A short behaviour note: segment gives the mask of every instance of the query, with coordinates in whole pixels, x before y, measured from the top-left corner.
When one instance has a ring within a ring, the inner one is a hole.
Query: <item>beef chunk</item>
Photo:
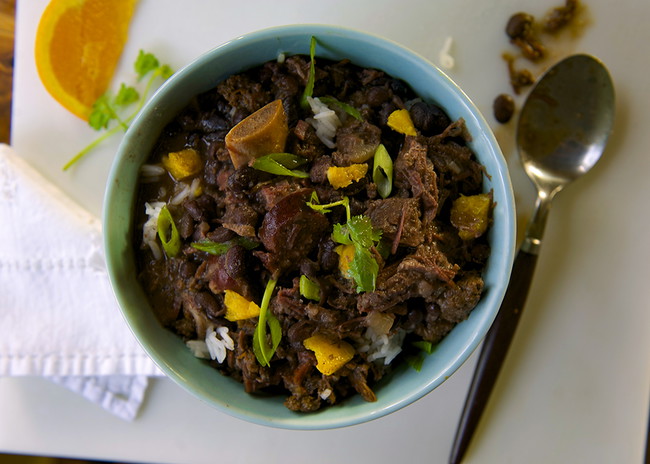
[[[418,247],[415,252],[407,256],[401,261],[382,270],[378,276],[376,291],[360,295],[357,307],[362,311],[369,311],[373,309],[382,310],[387,310],[411,298],[419,298],[430,299],[436,295],[436,291],[445,285],[450,283],[458,270],[458,266],[450,263],[447,258],[438,248],[435,244],[423,244]]]
[[[396,160],[394,168],[395,176],[395,188],[409,193],[414,198],[422,200],[423,218],[423,222],[428,223],[434,219],[438,210],[438,195],[437,176],[434,170],[433,163],[427,158],[427,146],[418,139],[414,137],[406,137],[404,145],[400,151]]]
[[[237,201],[239,202],[229,201],[226,206],[226,210],[222,222],[223,227],[231,230],[241,236],[255,238],[256,236],[256,227],[259,219],[259,215],[251,205],[245,201]]]
[[[303,189],[286,196],[281,200],[265,215],[259,230],[259,237],[268,253],[257,253],[265,266],[275,277],[283,271],[297,268],[302,258],[306,257],[318,243],[323,233],[330,227],[329,222],[324,215],[309,208],[306,204],[311,194],[311,189]]]
[[[252,80],[251,78],[244,74],[234,75],[217,85],[218,90],[233,108],[241,108],[250,114],[263,107],[270,100],[270,96],[268,92],[264,90],[261,84]]]
[[[372,157],[381,140],[381,131],[378,127],[367,122],[354,119],[352,123],[341,128],[337,132],[336,140],[337,150],[333,154],[334,163],[338,166],[348,166],[352,164],[365,162]]]
[[[424,240],[424,233],[420,217],[420,201],[414,198],[401,198],[393,197],[383,200],[378,200],[371,202],[365,214],[369,216],[374,228],[382,230],[382,237],[388,239],[394,244],[393,249],[394,254],[398,244],[415,247],[421,244]]]
[[[461,279],[454,285],[445,290],[438,302],[441,310],[441,315],[447,320],[455,323],[460,322],[466,319],[471,311],[477,304],[481,296],[484,284],[483,279],[478,275],[470,275]]]

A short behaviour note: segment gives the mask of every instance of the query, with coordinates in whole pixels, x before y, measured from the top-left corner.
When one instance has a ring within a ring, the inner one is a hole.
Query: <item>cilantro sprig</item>
[[[110,91],[99,97],[92,107],[88,123],[96,131],[106,131],[78,153],[63,166],[63,171],[68,169],[105,140],[122,130],[126,132],[130,123],[142,108],[155,82],[161,79],[166,81],[174,72],[168,64],[161,64],[154,54],[140,50],[134,65],[134,69],[138,83],[148,76],[148,78],[141,95],[135,87],[122,83],[117,93],[113,95]],[[137,103],[136,107],[130,113],[126,112]]]
[[[307,203],[314,210],[324,213],[330,212],[333,206],[344,206],[346,210],[346,216],[347,220],[345,224],[335,224],[333,229],[332,238],[334,242],[344,245],[354,245],[354,257],[349,267],[348,274],[357,285],[356,292],[371,292],[375,290],[379,266],[374,253],[381,239],[382,232],[374,228],[369,217],[363,215],[351,216],[350,206],[348,196],[341,200],[324,205],[320,204],[315,191]]]

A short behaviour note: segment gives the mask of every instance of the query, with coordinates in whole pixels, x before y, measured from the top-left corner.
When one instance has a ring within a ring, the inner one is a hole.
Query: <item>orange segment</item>
[[[40,78],[48,92],[67,109],[82,119],[87,120],[93,103],[108,89],[123,48],[128,36],[128,27],[135,8],[136,0],[52,0],[44,11],[37,30],[35,44],[35,61]]]

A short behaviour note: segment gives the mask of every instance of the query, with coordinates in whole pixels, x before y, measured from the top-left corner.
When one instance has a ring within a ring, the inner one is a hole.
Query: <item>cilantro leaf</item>
[[[157,71],[157,73],[163,80],[167,80],[174,72],[172,68],[168,65],[164,65],[160,66]]]
[[[150,72],[155,70],[160,67],[159,60],[151,53],[144,52],[144,50],[140,50],[137,58],[134,64],[134,68],[139,80],[140,80]]]
[[[119,90],[117,94],[113,100],[114,105],[119,106],[127,106],[138,101],[140,96],[136,89],[131,86],[127,86],[126,84],[122,83]]]
[[[99,130],[107,128],[110,121],[114,119],[114,115],[109,107],[109,98],[107,94],[104,94],[96,100],[92,107],[88,122],[91,127],[96,130]]]
[[[173,71],[169,65],[161,65],[158,59],[151,53],[140,50],[134,66],[138,82],[147,75],[151,73],[142,95],[133,87],[122,83],[117,93],[113,98],[108,92],[97,99],[92,107],[88,122],[91,127],[98,131],[107,131],[100,136],[80,151],[63,166],[63,170],[65,171],[109,137],[116,134],[121,130],[127,131],[130,123],[142,108],[154,82],[158,78],[165,80],[171,76]],[[126,118],[119,113],[124,113],[125,108],[137,102],[137,107]],[[109,127],[114,120],[117,124]]]
[[[333,229],[332,235],[332,239],[334,242],[346,245],[352,244],[352,240],[351,240],[349,231],[347,225],[343,224],[334,224]]]
[[[346,224],[334,224],[331,237],[334,242],[346,245],[354,245],[355,253],[349,269],[348,274],[355,282],[357,286],[357,292],[370,292],[375,290],[377,275],[380,267],[371,250],[379,245],[381,238],[381,230],[375,229],[367,216],[361,215],[350,217],[350,209],[348,197],[333,203],[322,205],[318,204],[318,197],[313,193],[311,198],[307,205],[314,209],[326,214],[333,205],[345,205],[348,218]]]
[[[361,246],[357,243],[354,243],[355,249],[354,258],[350,264],[349,273],[357,285],[357,292],[371,292],[375,290],[377,274],[378,276],[379,266],[369,249]]]
[[[347,225],[349,231],[350,237],[354,243],[358,244],[362,247],[367,248],[374,246],[375,242],[379,241],[381,237],[381,232],[373,228],[372,224],[369,217],[361,215],[355,216],[348,220]]]

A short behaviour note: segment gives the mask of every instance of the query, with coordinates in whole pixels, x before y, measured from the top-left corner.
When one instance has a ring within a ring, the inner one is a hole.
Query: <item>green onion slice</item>
[[[223,242],[216,242],[207,240],[198,242],[191,243],[191,246],[197,250],[206,252],[213,255],[224,255],[233,245],[240,245],[249,250],[256,248],[259,244],[259,243],[244,237],[238,237],[234,239]]]
[[[306,172],[294,169],[308,162],[305,159],[289,153],[272,153],[258,158],[253,162],[252,167],[255,169],[277,175],[281,175],[304,178],[308,178],[309,174]]]
[[[304,297],[316,301],[320,301],[320,287],[318,283],[310,279],[305,275],[301,275],[299,283],[300,294]]]
[[[282,337],[281,327],[278,320],[269,310],[269,305],[277,280],[270,279],[267,284],[260,307],[260,313],[253,337],[253,350],[258,362],[263,366],[270,366],[270,361],[278,346]],[[267,337],[267,324],[271,334],[271,343],[270,347]]]
[[[428,354],[432,354],[436,346],[429,342],[422,340],[421,340],[419,341],[412,342],[413,346],[418,348],[422,351]]]
[[[313,93],[315,78],[315,58],[316,38],[312,35],[310,42],[310,69],[307,84],[303,93],[300,104],[304,109],[309,108],[309,104],[307,100],[308,97],[312,97]]]
[[[384,145],[380,144],[376,150],[374,155],[373,178],[373,182],[376,184],[378,192],[382,198],[386,198],[392,193],[393,175],[393,162]]]
[[[363,118],[361,114],[357,109],[350,105],[346,103],[342,102],[335,98],[330,96],[323,96],[318,99],[323,103],[329,106],[333,105],[337,106],[351,116],[360,121],[363,121]]]
[[[405,359],[408,364],[414,369],[419,372],[423,365],[425,359],[425,355],[429,355],[433,353],[436,347],[437,346],[428,341],[421,340],[410,343],[415,347],[420,349],[420,352],[412,355],[407,356]]]
[[[158,217],[157,226],[157,232],[165,252],[168,257],[174,257],[180,252],[181,244],[180,234],[177,229],[172,216],[166,204],[161,209]]]

